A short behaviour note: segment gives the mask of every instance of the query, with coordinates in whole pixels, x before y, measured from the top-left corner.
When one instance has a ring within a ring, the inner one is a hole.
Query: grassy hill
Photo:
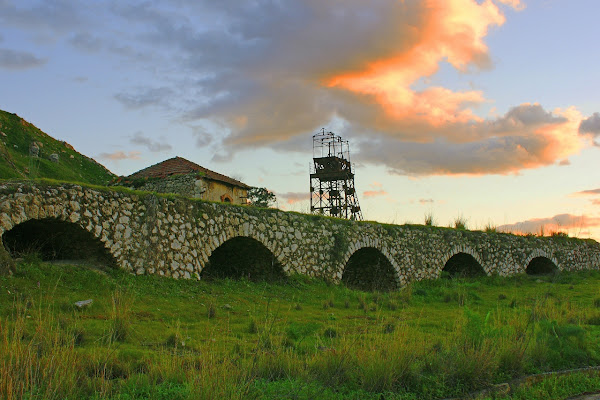
[[[367,293],[300,276],[290,277],[287,282],[271,283],[242,280],[182,281],[154,276],[134,276],[123,271],[68,264],[46,264],[29,255],[20,262],[14,277],[0,276],[0,399],[38,398],[51,399],[285,399],[425,400],[455,397],[532,374],[600,364],[600,271],[586,271],[548,276],[485,277],[476,279],[443,279],[413,283],[399,292]],[[600,369],[560,376],[549,375],[512,385],[511,392],[482,395],[479,399],[559,400],[583,392],[600,390]],[[93,304],[79,310],[73,303],[92,298]]]
[[[25,179],[48,178],[67,181],[96,184],[105,184],[113,179],[115,175],[94,160],[79,153],[68,143],[54,139],[30,123],[15,114],[0,110],[0,179]],[[37,158],[29,156],[30,146],[34,141],[40,150]],[[58,154],[59,158],[58,164],[50,160],[51,154]]]

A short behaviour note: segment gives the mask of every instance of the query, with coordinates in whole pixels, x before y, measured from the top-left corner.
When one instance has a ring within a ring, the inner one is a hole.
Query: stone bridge
[[[600,244],[595,241],[558,237],[526,237],[503,233],[489,233],[416,225],[392,225],[370,222],[357,222],[276,210],[206,202],[167,195],[66,184],[20,182],[0,184],[0,233],[8,250],[23,249],[35,237],[50,240],[58,228],[72,228],[76,234],[58,240],[66,246],[86,237],[104,251],[118,267],[136,274],[158,274],[175,278],[200,279],[222,259],[238,259],[252,264],[255,251],[266,254],[271,266],[276,266],[283,275],[302,274],[321,277],[337,282],[345,279],[374,286],[380,281],[387,280],[395,286],[402,286],[414,280],[438,278],[444,269],[454,274],[466,264],[473,271],[504,276],[528,272],[546,272],[562,270],[599,269],[600,263]],[[6,259],[6,251],[0,246],[1,255]]]

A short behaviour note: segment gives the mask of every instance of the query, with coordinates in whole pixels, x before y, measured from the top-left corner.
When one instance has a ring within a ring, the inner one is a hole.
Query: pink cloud
[[[287,204],[292,204],[304,201],[308,201],[310,198],[310,194],[307,192],[288,192],[286,193],[278,193],[277,196],[285,200]]]
[[[109,153],[101,153],[98,157],[98,158],[111,160],[116,161],[128,159],[137,160],[141,159],[140,158],[141,152],[137,151],[131,151],[127,153],[120,151],[115,151],[117,152]]]
[[[500,225],[497,230],[511,232],[534,233],[539,233],[542,229],[546,232],[558,231],[566,229],[578,228],[580,229],[594,227],[600,227],[600,218],[583,215],[559,214],[552,217],[546,218],[535,218],[510,224]]]
[[[384,196],[388,196],[389,195],[386,191],[382,190],[374,190],[370,191],[365,191],[363,192],[363,196],[367,198]]]

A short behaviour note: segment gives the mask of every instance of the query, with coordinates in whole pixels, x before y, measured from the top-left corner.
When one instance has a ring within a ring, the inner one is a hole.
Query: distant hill
[[[92,159],[78,152],[67,142],[56,140],[17,115],[0,110],[0,179],[24,179],[47,178],[68,181],[105,185],[116,176],[103,166]],[[30,147],[37,148],[38,157],[30,156]],[[58,154],[58,162],[53,162],[51,158],[55,159]]]

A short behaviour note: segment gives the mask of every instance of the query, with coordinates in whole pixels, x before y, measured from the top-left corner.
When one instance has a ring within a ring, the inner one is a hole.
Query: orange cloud
[[[418,39],[408,48],[400,48],[397,54],[389,54],[387,57],[371,61],[367,68],[360,71],[339,73],[325,81],[328,87],[340,88],[361,95],[371,97],[384,111],[384,118],[378,120],[380,129],[387,130],[392,126],[396,128],[398,123],[409,126],[421,123],[434,127],[438,127],[454,123],[466,123],[472,121],[482,121],[469,109],[464,106],[485,102],[483,95],[480,91],[455,92],[441,87],[433,87],[420,92],[414,90],[410,87],[421,78],[430,76],[437,72],[441,61],[446,60],[456,68],[464,72],[471,65],[484,68],[490,65],[488,49],[483,40],[490,26],[501,26],[506,20],[497,6],[492,0],[487,0],[480,4],[473,0],[428,1],[428,12],[419,28]]]

